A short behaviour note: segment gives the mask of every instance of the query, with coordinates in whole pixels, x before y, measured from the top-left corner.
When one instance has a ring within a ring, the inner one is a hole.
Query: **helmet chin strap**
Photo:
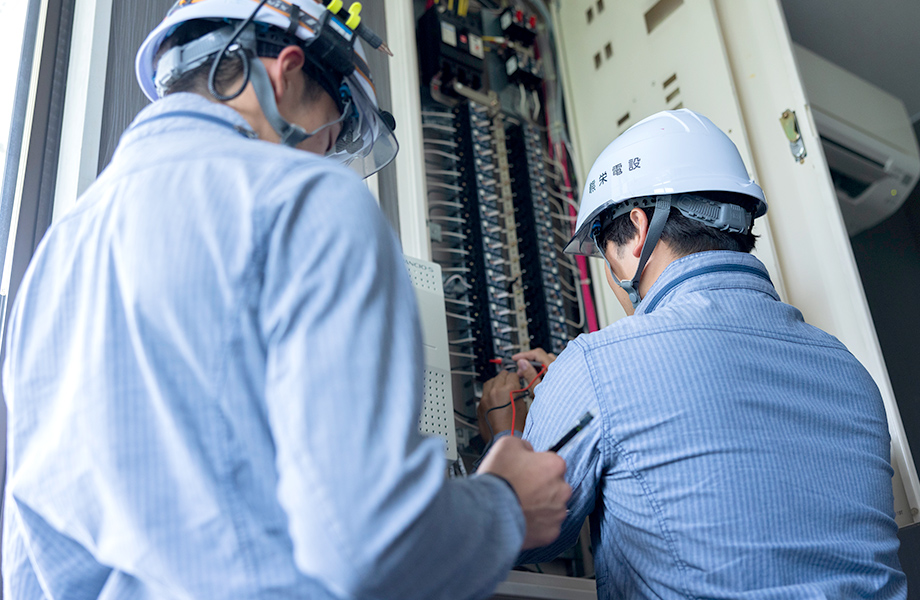
[[[255,93],[264,115],[275,132],[279,135],[281,144],[291,147],[295,147],[312,135],[299,126],[288,122],[279,114],[273,88],[265,66],[259,58],[254,56],[250,56],[246,58],[250,63],[251,79]]]
[[[614,272],[605,252],[601,248],[598,239],[601,233],[599,223],[595,225],[595,230],[592,236],[595,246],[605,261],[613,279],[627,294],[635,310],[641,301],[638,289],[640,278],[647,263],[659,240],[670,213],[671,203],[671,195],[657,196],[654,210],[640,256],[636,272],[632,280],[620,280]]]
[[[350,113],[352,100],[348,100],[342,110],[341,114],[338,118],[323,125],[311,132],[306,132],[302,127],[288,122],[280,115],[275,98],[274,90],[265,66],[258,57],[252,56],[248,57],[250,64],[251,80],[255,93],[266,119],[280,138],[280,143],[287,146],[294,147],[325,129],[343,121]]]

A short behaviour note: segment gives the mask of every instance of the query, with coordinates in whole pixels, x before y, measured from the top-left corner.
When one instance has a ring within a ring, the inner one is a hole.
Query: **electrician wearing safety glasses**
[[[137,52],[137,79],[151,101],[124,134],[112,162],[71,211],[48,231],[23,281],[10,320],[4,391],[9,410],[9,477],[4,509],[3,562],[6,598],[477,598],[489,595],[521,550],[548,544],[557,537],[571,491],[563,478],[565,462],[553,453],[536,453],[520,438],[496,444],[473,479],[446,480],[442,444],[418,433],[423,381],[423,351],[412,289],[396,239],[360,178],[389,164],[397,150],[392,117],[379,109],[361,43],[387,51],[381,40],[337,0],[298,6],[279,0],[181,0]]]

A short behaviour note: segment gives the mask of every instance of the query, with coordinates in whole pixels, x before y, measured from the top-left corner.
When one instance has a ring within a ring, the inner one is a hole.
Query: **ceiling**
[[[914,0],[781,0],[792,39],[796,42],[902,100],[915,124],[920,120],[920,2]]]

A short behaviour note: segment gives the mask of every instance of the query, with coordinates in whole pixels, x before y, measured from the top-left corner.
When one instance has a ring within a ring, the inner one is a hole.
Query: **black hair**
[[[660,238],[664,242],[679,256],[705,251],[722,250],[749,253],[754,249],[757,237],[749,231],[745,233],[725,232],[685,216],[676,208],[672,207]],[[630,218],[630,213],[628,212],[604,224],[600,239],[602,249],[606,249],[607,242],[611,242],[618,248],[623,246],[638,233]],[[753,211],[756,203],[753,199],[743,195],[724,192],[694,192],[694,194],[714,201],[740,205],[749,211]],[[654,207],[642,207],[650,221],[654,211]]]
[[[214,31],[228,26],[228,22],[217,20],[193,20],[182,24],[162,43],[156,54],[154,61],[154,67],[166,52],[174,47],[184,45]],[[182,75],[169,86],[164,95],[182,92],[190,92],[209,97],[208,80],[213,63],[212,59]],[[215,75],[215,89],[222,94],[233,93],[231,86],[238,85],[240,78],[244,76],[245,70],[240,54],[233,52],[224,56]],[[305,77],[304,101],[313,102],[319,99],[323,89],[310,74],[310,61],[305,61],[304,71]],[[284,46],[259,42],[257,54],[261,57],[276,58]],[[297,45],[291,39],[289,45]]]

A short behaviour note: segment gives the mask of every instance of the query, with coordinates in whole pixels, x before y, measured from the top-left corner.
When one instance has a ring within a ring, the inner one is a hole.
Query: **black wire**
[[[492,429],[488,416],[489,413],[493,411],[503,409],[508,407],[512,404],[510,400],[508,403],[488,409],[484,415],[486,423],[490,433],[490,435],[494,440],[494,432]],[[518,395],[520,396],[513,399],[516,401],[521,400],[525,398],[529,395],[529,391],[526,395]],[[514,423],[512,423],[512,433],[514,428]]]
[[[493,441],[494,439],[494,432],[491,426],[488,416],[489,413],[495,410],[503,409],[509,407],[511,404],[510,400],[509,402],[503,405],[494,407],[487,410],[484,416],[485,418],[485,422],[489,430],[490,436]],[[513,423],[512,426],[513,429]]]
[[[209,91],[214,98],[220,101],[225,102],[232,100],[241,95],[249,83],[250,77],[250,63],[245,49],[240,48],[236,51],[240,56],[244,68],[243,81],[240,87],[234,94],[228,95],[224,95],[218,92],[216,88],[216,78],[217,72],[222,61],[227,56],[227,52],[243,31],[254,19],[261,8],[266,4],[268,0],[261,0],[261,1],[247,19],[238,26],[231,37],[215,58],[209,74],[208,85]]]
[[[485,422],[489,430],[492,439],[490,441],[483,450],[482,454],[479,457],[473,464],[474,470],[478,469],[479,465],[485,457],[495,440],[494,433],[488,418],[488,413],[497,410],[509,407],[511,405],[511,401],[503,405],[497,406],[487,410],[484,416]],[[520,396],[514,399],[516,401],[524,399],[527,396]],[[514,430],[514,425],[512,422],[512,435]]]

